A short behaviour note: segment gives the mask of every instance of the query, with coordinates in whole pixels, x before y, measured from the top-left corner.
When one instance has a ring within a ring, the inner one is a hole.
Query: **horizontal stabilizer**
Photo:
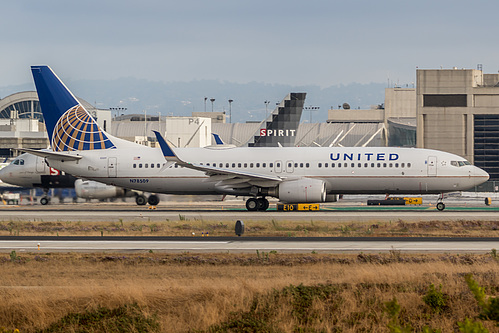
[[[20,149],[17,149],[17,150],[34,155],[45,158],[47,157],[49,158],[58,159],[63,161],[65,160],[69,161],[69,160],[73,161],[78,160],[82,158],[82,156],[59,152],[56,152],[44,150],[39,150],[24,148]]]

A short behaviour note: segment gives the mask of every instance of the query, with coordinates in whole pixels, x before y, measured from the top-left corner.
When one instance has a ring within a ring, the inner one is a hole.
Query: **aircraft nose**
[[[0,180],[4,182],[6,182],[7,176],[7,172],[5,171],[6,167],[5,167],[1,169],[0,170]]]
[[[490,178],[489,174],[484,170],[480,168],[475,166],[475,168],[474,173],[477,181],[476,185],[478,185],[486,181]]]

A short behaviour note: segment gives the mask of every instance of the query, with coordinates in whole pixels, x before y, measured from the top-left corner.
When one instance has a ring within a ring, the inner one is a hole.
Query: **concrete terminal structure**
[[[431,148],[447,151],[464,157],[490,174],[490,181],[499,181],[499,74],[484,74],[480,69],[455,69],[417,70],[417,88],[416,97],[417,119],[417,146],[423,148]]]

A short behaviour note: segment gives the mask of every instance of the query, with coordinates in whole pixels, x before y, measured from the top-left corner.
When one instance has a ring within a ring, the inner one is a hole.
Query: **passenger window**
[[[411,167],[411,163],[407,163],[407,167],[410,168]]]
[[[139,164],[139,168],[142,168],[142,164]]]
[[[269,163],[269,167],[272,168],[273,168],[273,163]]]
[[[399,164],[397,163],[395,163],[395,168],[398,168],[399,166]]]
[[[247,163],[244,163],[244,168],[247,168]]]
[[[276,167],[280,168],[281,166],[281,164],[280,163],[276,163]]]
[[[148,168],[148,164],[146,162],[145,167],[146,168]]]
[[[235,168],[236,164],[234,163],[232,163],[232,168]]]
[[[383,167],[386,168],[387,166],[387,164],[385,163],[383,163]]]
[[[250,163],[250,168],[253,168],[254,164],[252,163]]]
[[[389,167],[392,168],[393,166],[393,164],[391,163],[389,163]]]
[[[380,168],[381,166],[381,164],[379,163],[377,163],[377,167]]]
[[[328,167],[328,163],[325,163],[324,166],[326,169]]]
[[[295,163],[294,166],[296,169],[298,167],[298,163]]]
[[[371,167],[374,168],[375,166],[375,164],[373,163],[371,163]]]
[[[262,163],[262,167],[265,168],[266,167],[266,163]]]
[[[155,164],[154,166],[154,163],[151,163],[151,168],[154,168]]]
[[[405,163],[401,163],[401,168],[404,168],[405,167]]]
[[[309,166],[309,163],[306,163],[306,168],[309,168],[310,164]]]
[[[259,168],[260,167],[260,163],[256,163],[256,168]]]
[[[347,163],[344,163],[344,166],[345,168],[349,166],[348,165]]]
[[[331,167],[334,168],[335,167],[335,163],[331,163]]]
[[[161,167],[160,163],[157,163],[157,168],[160,168]]]
[[[303,163],[300,163],[300,167],[303,168]]]
[[[342,166],[342,164],[340,163],[338,163],[338,167],[341,168]],[[334,163],[333,164],[334,166]]]
[[[133,164],[133,168],[136,168],[136,164]]]
[[[238,168],[241,168],[241,163],[238,163]]]
[[[321,168],[322,167],[322,163],[318,163],[318,167]]]
[[[361,168],[362,166],[362,164],[360,163],[358,163],[358,167]]]
[[[351,163],[351,167],[354,168],[355,166],[355,164],[353,163]]]

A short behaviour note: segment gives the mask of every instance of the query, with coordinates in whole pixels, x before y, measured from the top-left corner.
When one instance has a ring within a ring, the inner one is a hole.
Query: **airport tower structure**
[[[306,96],[306,93],[291,93],[287,95],[273,111],[268,118],[263,121],[258,134],[253,137],[253,142],[248,142],[248,147],[276,147],[280,146],[285,147],[294,147],[296,136],[301,117]]]
[[[417,90],[416,97],[417,119],[417,147],[438,149],[462,156],[477,166],[487,171],[490,175],[489,187],[491,191],[499,191],[494,182],[499,181],[499,74],[484,74],[479,64],[478,69],[417,69]]]

